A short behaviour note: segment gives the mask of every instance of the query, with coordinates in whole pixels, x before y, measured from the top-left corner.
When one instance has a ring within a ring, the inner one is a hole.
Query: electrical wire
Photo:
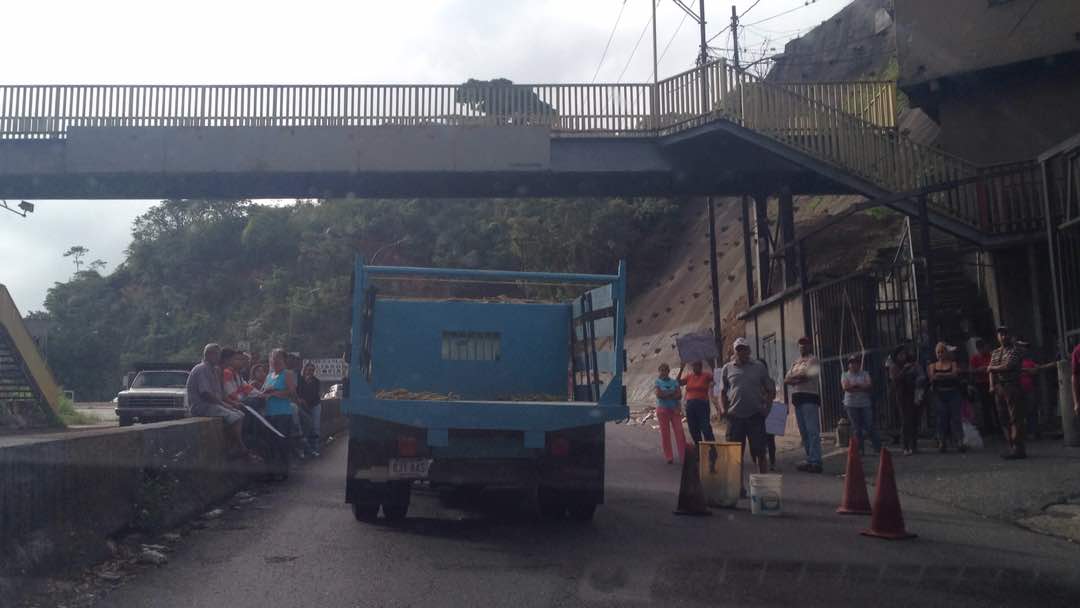
[[[671,45],[677,36],[689,15],[683,14],[683,16],[674,32],[666,44],[663,50],[658,59],[658,62],[663,59]]]
[[[616,82],[621,83],[623,77],[629,68],[638,49],[644,37],[648,31],[653,20],[651,15],[647,22],[635,44],[625,65],[620,73]],[[655,0],[655,6],[659,5],[660,0]]]
[[[751,6],[741,13],[738,17],[740,20],[761,2],[761,0],[755,0]]]
[[[599,62],[592,78],[591,82],[595,83],[596,79],[605,60],[616,32],[626,7],[627,0],[623,0],[622,4],[618,13],[617,17],[613,26]]]
[[[813,5],[818,0],[807,0],[804,4],[797,6],[793,8],[749,24],[744,24],[747,26],[752,26],[767,22],[779,17],[789,14],[796,11]]]

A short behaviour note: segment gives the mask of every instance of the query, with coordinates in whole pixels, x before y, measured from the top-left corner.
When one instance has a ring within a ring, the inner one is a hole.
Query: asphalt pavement
[[[734,510],[715,510],[710,518],[673,516],[680,468],[663,463],[654,429],[619,424],[608,426],[607,501],[590,524],[540,521],[528,501],[516,495],[484,495],[448,502],[430,492],[415,493],[407,522],[397,525],[357,523],[343,501],[344,439],[328,447],[321,460],[306,462],[285,484],[254,486],[255,499],[225,510],[224,516],[184,529],[184,537],[174,545],[167,565],[151,566],[95,593],[101,607],[290,606],[634,606],[638,605],[783,606],[853,605],[896,606],[1073,606],[1080,595],[1080,550],[1077,545],[931,500],[903,496],[906,527],[920,537],[904,541],[885,541],[860,536],[870,518],[834,514],[841,493],[841,458],[828,458],[825,475],[794,473],[795,450],[782,453],[784,515],[777,517],[752,516],[745,500]],[[904,464],[897,459],[898,476],[904,477]]]

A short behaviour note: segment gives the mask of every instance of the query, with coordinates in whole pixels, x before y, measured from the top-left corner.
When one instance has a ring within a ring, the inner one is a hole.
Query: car
[[[137,422],[145,423],[179,419],[191,416],[185,388],[189,372],[182,369],[157,369],[138,371],[127,389],[120,392],[116,399],[117,404],[116,411],[120,426],[129,426]]]

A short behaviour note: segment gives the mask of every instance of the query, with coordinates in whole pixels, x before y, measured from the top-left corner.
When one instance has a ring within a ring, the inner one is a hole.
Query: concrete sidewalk
[[[1006,448],[1002,439],[984,437],[985,447],[978,451],[937,453],[933,439],[920,440],[920,453],[910,457],[902,456],[899,449],[890,446],[897,475],[898,488],[901,494],[934,502],[987,518],[1021,525],[1030,529],[1080,542],[1080,449],[1064,447],[1060,439],[1045,439],[1028,442],[1028,459],[1020,461],[1004,461],[999,455]],[[793,415],[789,415],[786,435],[776,437],[779,472],[798,475],[793,467],[805,457]],[[846,463],[846,449],[837,447],[833,432],[822,437],[826,476],[842,477]],[[876,456],[867,455],[863,460],[868,483],[875,483],[878,460]],[[713,425],[719,439],[726,426],[714,420]],[[640,425],[657,432],[658,424],[651,419]],[[633,414],[640,417],[648,411],[645,407]]]
[[[1005,449],[1004,440],[990,438],[983,449],[962,454],[952,450],[945,454],[937,453],[932,440],[920,441],[920,452],[910,457],[901,456],[898,449],[893,451],[898,487],[902,494],[936,502],[991,519],[1020,524],[1036,530],[1061,536],[1080,542],[1080,507],[1051,509],[1049,517],[1057,525],[1047,526],[1043,520],[1047,509],[1055,505],[1066,505],[1080,497],[1080,449],[1064,447],[1060,440],[1047,439],[1029,442],[1027,446],[1028,459],[1019,461],[1005,461],[999,455]],[[843,450],[826,448],[828,470],[843,469],[845,456]],[[877,468],[877,459],[868,456],[863,459],[869,483],[873,483]]]

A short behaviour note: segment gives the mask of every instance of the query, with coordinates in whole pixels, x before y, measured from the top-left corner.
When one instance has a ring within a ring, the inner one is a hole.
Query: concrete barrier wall
[[[259,468],[225,458],[225,442],[220,418],[192,418],[161,423],[63,433],[0,437],[0,595],[11,591],[18,580],[83,566],[108,557],[107,539],[127,529],[155,530],[172,527],[198,514],[242,488]],[[341,415],[339,399],[323,401],[322,438],[344,432],[348,420]]]
[[[92,562],[107,555],[106,539],[126,528],[156,529],[174,525],[235,492],[247,482],[247,471],[225,460],[221,420],[200,418],[121,428],[0,439],[0,576],[10,580]]]
[[[340,399],[326,399],[322,401],[322,412],[320,436],[324,440],[331,435],[337,435],[344,431],[348,426],[348,421],[341,411],[341,404]]]

